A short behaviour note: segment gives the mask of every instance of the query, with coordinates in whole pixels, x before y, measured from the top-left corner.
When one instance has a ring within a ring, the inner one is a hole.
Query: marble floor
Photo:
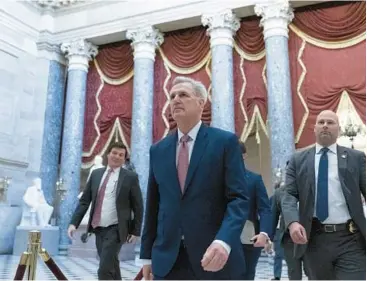
[[[57,256],[53,258],[57,264],[69,280],[97,280],[97,276],[96,272],[98,265],[98,261],[93,258],[83,258],[71,257]],[[19,260],[20,256],[0,255],[0,280],[13,280],[14,276]],[[273,263],[272,258],[262,256],[259,261],[257,270],[256,279],[269,280],[274,277],[272,273]],[[123,280],[133,280],[140,268],[136,266],[134,261],[120,262],[121,271]],[[36,280],[56,280],[52,274],[47,268],[41,260],[38,261]],[[286,264],[284,262],[283,266],[282,279],[288,281]]]

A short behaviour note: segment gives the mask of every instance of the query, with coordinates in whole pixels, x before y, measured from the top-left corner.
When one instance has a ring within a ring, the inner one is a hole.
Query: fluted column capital
[[[207,31],[210,36],[211,47],[218,45],[227,45],[233,47],[233,36],[240,26],[240,22],[238,18],[230,9],[227,9],[222,11],[211,14],[206,14],[202,15],[201,21],[203,26],[209,26]]]
[[[138,58],[146,58],[150,59],[154,61],[155,59],[155,50],[163,43],[164,39],[163,34],[157,29],[151,26],[144,26],[146,27],[141,27],[134,29],[128,30],[126,36],[128,40],[129,38],[132,42],[131,44],[134,50],[134,60]]]
[[[98,47],[87,41],[82,39],[78,40],[75,40],[61,44],[60,48],[62,52],[68,60],[68,70],[82,70],[86,72],[88,71],[89,61],[93,59],[98,53]]]
[[[288,24],[293,20],[294,16],[293,9],[292,9],[288,0],[277,0],[264,4],[256,4],[254,9],[256,14],[262,17],[260,24],[264,29],[264,39],[274,36],[283,36],[288,38]]]

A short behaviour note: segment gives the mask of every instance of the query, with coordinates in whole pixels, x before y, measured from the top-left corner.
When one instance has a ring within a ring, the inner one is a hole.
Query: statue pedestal
[[[86,232],[87,225],[80,225],[74,234],[75,240],[72,241],[72,245],[70,245],[68,250],[69,256],[73,257],[90,258],[94,258],[98,259],[98,255],[96,246],[95,241],[95,236],[93,233],[88,239],[87,243],[83,243],[80,238],[82,234]],[[119,254],[119,261],[135,260],[135,253],[134,249],[136,244],[123,244],[123,245]]]
[[[0,254],[11,254],[13,250],[14,240],[15,235],[16,231],[16,227],[20,224],[22,213],[22,207],[18,206],[12,206],[5,204],[0,204],[0,228],[1,226],[0,233]]]
[[[27,251],[28,243],[28,236],[30,231],[36,230],[41,232],[41,247],[46,249],[48,253],[52,256],[58,255],[59,239],[59,227],[55,226],[39,227],[41,226],[16,226],[16,231],[13,251],[13,255],[21,255],[25,251]]]

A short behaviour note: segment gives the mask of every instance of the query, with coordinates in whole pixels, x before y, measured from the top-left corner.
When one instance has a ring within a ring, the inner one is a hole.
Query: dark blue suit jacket
[[[249,204],[249,214],[248,219],[254,223],[255,229],[256,234],[263,232],[267,233],[270,236],[272,228],[272,217],[271,206],[269,198],[267,194],[266,188],[264,185],[261,175],[260,175],[246,169],[245,176],[248,184]]]
[[[177,173],[176,164],[177,132],[167,137],[151,147],[150,152],[150,168],[146,204],[145,224],[142,235],[140,258],[145,259],[151,259],[153,274],[159,276],[166,276],[173,266],[178,255],[182,236],[184,236],[184,241],[190,262],[196,275],[199,279],[242,279],[245,270],[243,253],[239,237],[245,220],[248,216],[248,205],[247,184],[243,175],[245,170],[237,137],[233,134],[219,129],[202,125],[196,138],[191,157],[183,196],[180,188]],[[227,263],[223,269],[216,273],[204,271],[201,266],[201,260],[206,250],[214,240],[221,240],[231,246],[231,252]]]

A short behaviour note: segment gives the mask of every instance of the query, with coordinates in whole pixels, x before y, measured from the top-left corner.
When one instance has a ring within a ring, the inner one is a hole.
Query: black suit
[[[295,257],[299,258],[305,255],[305,262],[311,279],[350,279],[359,278],[363,269],[365,274],[365,254],[366,220],[364,216],[361,198],[361,193],[365,198],[366,192],[366,159],[364,153],[345,147],[337,146],[338,173],[341,186],[346,202],[350,216],[357,226],[359,231],[353,234],[349,233],[347,229],[333,233],[321,233],[322,231],[315,232],[316,228],[313,217],[315,205],[315,195],[316,191],[315,182],[315,155],[316,151],[315,147],[296,153],[291,159],[289,163],[286,175],[286,183],[285,192],[282,202],[282,210],[287,228],[293,222],[297,221],[304,226],[307,234],[308,244],[304,245],[296,245],[295,250]],[[321,259],[329,255],[330,250],[335,251],[333,261],[325,260],[325,264]],[[297,209],[297,202],[299,202],[299,213]],[[363,264],[359,264],[363,257],[364,256]],[[328,269],[330,274],[326,276]]]
[[[122,168],[121,167],[116,188],[116,208],[118,220],[118,224],[113,226],[92,228],[91,224],[93,216],[99,187],[100,187],[102,178],[107,168],[101,168],[93,171],[88,182],[70,223],[78,227],[90,205],[92,203],[88,225],[88,232],[94,232],[96,235],[96,244],[100,260],[100,264],[98,272],[99,280],[121,279],[118,257],[122,244],[126,241],[129,234],[137,236],[140,236],[143,213],[143,202],[137,174]],[[133,211],[133,218],[130,216]]]

